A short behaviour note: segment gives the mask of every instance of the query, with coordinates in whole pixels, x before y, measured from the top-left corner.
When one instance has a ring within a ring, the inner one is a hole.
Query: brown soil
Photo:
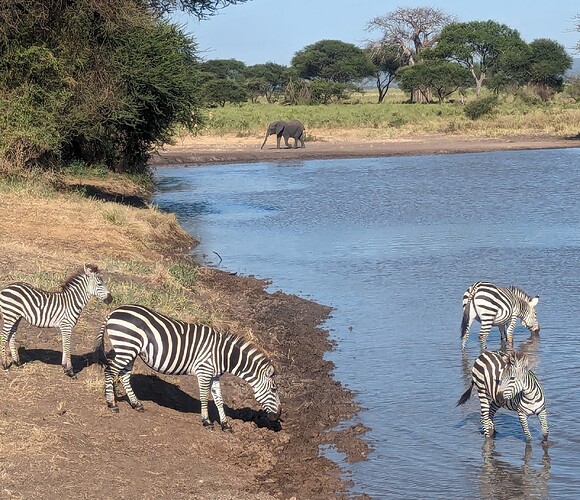
[[[240,277],[212,269],[201,269],[195,300],[204,310],[217,312],[222,321],[250,334],[271,354],[277,369],[284,411],[281,425],[270,425],[259,411],[248,385],[233,376],[223,376],[223,394],[235,433],[205,430],[200,424],[198,392],[195,377],[159,377],[138,361],[132,383],[146,410],[142,413],[134,412],[126,401],[121,401],[117,416],[107,410],[103,396],[103,374],[90,355],[94,338],[106,313],[105,306],[92,301],[83,313],[74,333],[73,363],[79,379],[73,381],[62,374],[60,337],[54,329],[40,330],[21,323],[18,334],[24,366],[0,373],[0,498],[49,498],[194,499],[320,499],[346,497],[346,485],[340,478],[338,466],[319,455],[320,444],[333,444],[351,460],[365,460],[369,450],[362,437],[365,431],[360,425],[336,432],[331,427],[357,413],[352,394],[332,378],[333,365],[322,357],[333,347],[321,325],[331,309],[298,297],[264,290],[266,283],[251,277]],[[391,155],[580,146],[579,141],[558,138],[478,139],[438,137],[376,143],[308,143],[304,150],[259,149],[255,140],[228,138],[218,141],[200,140],[193,146],[170,146],[153,163],[200,163]],[[38,205],[14,218],[9,204],[0,211],[0,226],[16,229],[0,243],[0,286],[10,282],[5,278],[34,268],[40,272],[68,267],[72,259],[94,260],[108,250],[88,233],[77,237],[84,244],[71,244],[64,236],[58,252],[50,247],[61,225],[98,227],[104,217],[72,210],[66,219],[51,220],[51,213]],[[115,244],[131,255],[131,241],[139,238],[117,232]],[[151,221],[166,244],[165,256],[181,244],[159,230],[158,219]],[[16,237],[27,229],[20,224],[28,217],[37,217],[32,226],[37,235],[20,240]],[[153,260],[163,260],[156,247],[144,242]],[[138,279],[129,275],[113,276],[118,284]],[[105,190],[95,185],[91,195]],[[136,228],[136,222],[126,223],[127,228]]]

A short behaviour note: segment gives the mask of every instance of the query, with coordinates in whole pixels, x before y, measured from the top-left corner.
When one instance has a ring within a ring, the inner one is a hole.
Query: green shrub
[[[469,118],[473,120],[477,119],[483,116],[492,114],[496,109],[498,102],[497,96],[489,96],[480,98],[465,105],[464,110],[465,115]]]

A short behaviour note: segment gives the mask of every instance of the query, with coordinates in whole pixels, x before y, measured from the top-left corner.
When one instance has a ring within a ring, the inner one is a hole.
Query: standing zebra
[[[544,441],[548,440],[548,426],[544,394],[538,378],[527,366],[527,357],[522,353],[510,351],[509,353],[484,351],[475,361],[472,371],[472,379],[469,387],[459,400],[456,406],[463,405],[471,396],[473,385],[477,387],[481,410],[481,422],[485,437],[493,437],[495,430],[493,420],[495,414],[501,406],[518,413],[518,417],[527,440],[531,440],[531,435],[528,424],[528,416],[533,414],[538,415],[542,430]]]
[[[513,334],[518,317],[532,335],[540,332],[540,326],[537,319],[536,306],[539,300],[538,296],[532,297],[518,287],[499,287],[491,283],[482,281],[471,285],[463,295],[463,314],[461,330],[462,349],[465,349],[469,334],[470,327],[474,319],[478,320],[481,324],[479,336],[480,345],[482,351],[486,349],[486,339],[493,325],[498,326],[503,343],[508,340],[510,347],[513,347]]]
[[[104,284],[98,267],[87,263],[82,270],[72,275],[62,286],[59,292],[47,292],[26,283],[14,283],[0,291],[0,315],[3,319],[3,326],[0,338],[0,352],[3,368],[8,370],[9,364],[6,349],[6,343],[8,343],[13,362],[17,366],[21,365],[15,342],[15,335],[19,324],[22,318],[32,325],[40,328],[57,327],[61,331],[63,349],[62,362],[64,373],[74,379],[75,376],[71,360],[71,337],[72,331],[83,309],[91,296],[96,296],[108,305],[112,300],[112,296]]]
[[[281,406],[274,379],[274,367],[264,352],[254,344],[232,334],[221,333],[208,326],[188,323],[172,319],[145,307],[137,305],[124,305],[112,311],[105,322],[96,340],[95,349],[104,352],[104,335],[106,331],[114,351],[114,357],[108,360],[105,370],[105,397],[109,408],[115,413],[119,411],[116,401],[113,383],[118,374],[131,404],[134,409],[142,411],[144,406],[136,397],[130,385],[130,377],[134,362],[138,355],[151,368],[161,373],[174,375],[193,374],[197,375],[200,394],[202,425],[213,430],[213,423],[209,420],[208,407],[208,394],[210,389],[219,414],[222,430],[232,431],[224,411],[219,378],[226,371],[247,381],[253,389],[255,397],[272,421],[277,420],[281,413]]]

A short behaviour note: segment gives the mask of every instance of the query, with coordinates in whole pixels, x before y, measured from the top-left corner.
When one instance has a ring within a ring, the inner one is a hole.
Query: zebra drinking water
[[[95,296],[109,304],[112,300],[112,296],[104,283],[98,267],[87,263],[82,270],[74,274],[61,286],[61,290],[57,292],[48,292],[37,288],[27,283],[13,283],[0,291],[0,315],[3,319],[3,326],[0,338],[0,352],[3,368],[8,370],[9,364],[6,349],[6,343],[8,343],[13,363],[17,366],[21,365],[15,342],[15,335],[19,324],[22,318],[32,325],[40,328],[57,327],[61,331],[63,349],[62,362],[64,373],[71,377],[75,377],[71,359],[71,339],[72,331],[81,313],[91,296]]]
[[[221,333],[208,326],[188,323],[172,319],[143,306],[135,305],[124,305],[112,311],[105,322],[96,340],[95,349],[104,352],[104,335],[106,331],[114,351],[114,357],[107,361],[105,371],[105,396],[108,407],[114,412],[118,412],[113,383],[118,374],[131,404],[134,409],[142,411],[143,406],[134,393],[130,384],[131,371],[137,355],[151,368],[161,373],[174,375],[193,374],[197,376],[200,394],[202,424],[207,428],[214,429],[208,413],[208,394],[210,389],[219,414],[220,423],[223,430],[232,431],[224,411],[219,378],[226,371],[247,381],[253,389],[255,397],[272,421],[279,419],[281,412],[281,406],[274,379],[274,367],[264,352],[253,343],[232,334]]]
[[[532,297],[518,287],[499,287],[491,283],[481,281],[470,286],[464,294],[463,299],[463,314],[461,330],[462,349],[465,349],[469,334],[469,330],[474,319],[480,322],[479,340],[482,351],[486,349],[486,339],[493,325],[498,326],[501,334],[502,342],[508,342],[513,349],[513,334],[518,317],[524,326],[533,334],[539,333],[540,327],[537,318],[536,306],[539,300],[538,296]]]
[[[527,440],[531,440],[531,435],[528,424],[528,416],[533,414],[538,415],[542,430],[544,441],[548,440],[548,426],[544,394],[540,383],[536,375],[527,367],[527,357],[522,353],[510,351],[509,353],[484,351],[476,360],[472,369],[472,379],[469,387],[459,400],[456,406],[462,405],[470,398],[473,386],[476,385],[480,402],[481,419],[484,435],[488,437],[493,437],[495,430],[493,419],[500,406],[517,412],[520,423]]]

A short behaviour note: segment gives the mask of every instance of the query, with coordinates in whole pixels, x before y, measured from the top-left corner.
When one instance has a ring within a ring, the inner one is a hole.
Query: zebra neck
[[[72,298],[75,300],[68,301],[71,308],[82,310],[89,300],[90,296],[87,290],[86,281],[82,275],[70,281],[67,285],[66,284],[60,292],[56,293],[62,297]]]
[[[228,355],[224,357],[224,371],[241,378],[251,385],[256,382],[258,371],[263,355],[259,348],[258,348],[250,342],[239,338],[232,337],[227,340],[224,347]]]

